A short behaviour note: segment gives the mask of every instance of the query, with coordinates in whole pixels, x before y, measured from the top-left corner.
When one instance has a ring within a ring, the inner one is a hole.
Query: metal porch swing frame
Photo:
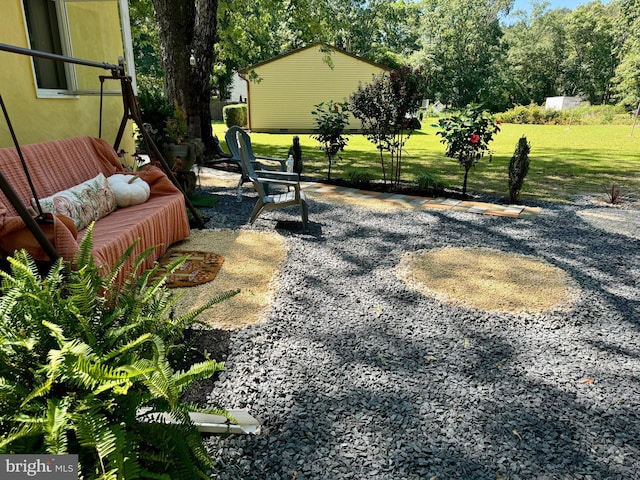
[[[0,43],[0,51],[4,51],[17,54],[103,69],[112,72],[109,76],[100,75],[101,88],[104,80],[119,80],[121,87],[121,92],[123,103],[123,115],[113,147],[116,152],[120,146],[125,130],[127,122],[131,120],[136,124],[143,138],[148,149],[158,160],[162,169],[171,181],[182,193],[187,207],[193,216],[198,228],[204,228],[204,222],[175,176],[159,149],[143,126],[140,109],[133,90],[132,77],[126,74],[123,57],[119,57],[118,65],[81,59]],[[32,217],[28,210],[6,178],[0,170],[0,188],[48,256],[51,261],[56,261],[60,256],[44,233],[40,225],[51,221],[42,212],[37,201],[39,212],[37,217]],[[0,97],[1,106],[15,146],[30,184],[31,180],[18,143],[3,102]],[[100,101],[99,138],[102,133],[102,87]],[[34,198],[37,200],[37,196],[33,190]]]

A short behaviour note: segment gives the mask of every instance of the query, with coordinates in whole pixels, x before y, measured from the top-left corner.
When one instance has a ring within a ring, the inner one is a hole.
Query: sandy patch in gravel
[[[314,200],[329,202],[334,204],[338,204],[361,207],[372,210],[383,211],[403,209],[410,209],[414,206],[402,201],[383,200],[370,196],[363,195],[351,196],[337,193],[305,191],[305,193]]]
[[[234,297],[218,304],[202,313],[199,318],[213,328],[232,330],[239,329],[262,320],[271,304],[277,284],[278,273],[285,258],[287,249],[284,239],[278,235],[264,232],[223,230],[194,230],[188,239],[172,247],[171,249],[213,252],[224,256],[224,262],[216,278],[211,282],[192,287],[175,289],[182,294],[175,305],[178,316],[202,305],[213,296],[231,290],[240,289],[240,293]]]
[[[404,254],[397,271],[398,276],[411,287],[426,295],[455,304],[461,304],[478,310],[535,314],[554,309],[569,307],[575,295],[573,284],[565,272],[543,261],[533,258],[489,249],[445,247],[441,249],[425,250]]]

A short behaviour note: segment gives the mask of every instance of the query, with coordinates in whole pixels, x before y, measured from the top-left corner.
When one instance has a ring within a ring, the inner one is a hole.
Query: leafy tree
[[[464,169],[463,195],[466,195],[468,174],[471,167],[478,163],[485,153],[491,154],[489,147],[489,143],[500,129],[494,118],[479,105],[467,105],[464,110],[454,113],[447,117],[439,119],[440,130],[436,133],[444,138],[440,141],[446,145],[446,157],[455,158]]]
[[[564,94],[564,72],[566,44],[565,26],[568,10],[562,9],[547,11],[547,4],[543,4],[536,7],[530,15],[523,13],[517,23],[505,29],[504,42],[508,49],[507,58],[509,73],[511,79],[510,89],[511,103],[525,105],[532,103],[542,104],[547,96],[552,96]]]
[[[316,125],[314,139],[321,143],[321,148],[326,154],[328,161],[328,172],[327,179],[331,181],[331,168],[336,156],[339,158],[339,152],[343,150],[348,142],[348,138],[344,136],[344,130],[349,121],[349,115],[348,104],[339,102],[329,101],[315,105],[316,110],[311,111]]]
[[[581,6],[567,15],[565,27],[567,40],[566,49],[565,83],[564,92],[574,94],[578,94],[593,104],[601,104],[608,103],[611,97],[611,87],[617,60],[614,51],[615,38],[613,9],[604,6],[598,0]]]
[[[397,188],[400,180],[403,147],[416,126],[410,120],[420,106],[427,87],[427,78],[422,67],[415,68],[405,65],[389,73],[383,73],[374,77],[372,81],[365,85],[359,85],[358,89],[350,96],[350,109],[354,116],[362,122],[362,128],[365,135],[379,150],[384,183],[387,179],[387,170],[384,158],[384,151],[390,152],[390,178]]]
[[[413,56],[416,62],[425,65],[433,79],[434,97],[444,103],[458,108],[473,102],[485,102],[492,100],[489,85],[495,85],[501,58],[505,55],[504,47],[500,40],[502,36],[498,15],[510,9],[513,0],[425,0],[423,6],[421,32],[422,49]]]
[[[614,81],[615,85],[616,98],[618,102],[627,108],[637,108],[640,101],[640,77],[638,73],[640,69],[640,38],[637,33],[640,29],[640,0],[619,0],[619,8],[620,8],[617,27],[618,33],[618,46],[616,50],[619,58],[619,63],[616,68]]]
[[[160,56],[160,50],[157,27],[156,27],[153,8],[151,0],[129,0],[131,30],[136,70],[137,75],[161,79],[163,78],[163,74]]]

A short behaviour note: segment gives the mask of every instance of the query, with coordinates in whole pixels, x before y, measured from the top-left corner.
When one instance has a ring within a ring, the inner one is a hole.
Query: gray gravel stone
[[[310,233],[295,232],[296,211],[278,210],[261,216],[253,226],[246,225],[255,199],[247,187],[243,203],[236,203],[233,189],[217,189],[222,201],[204,214],[210,216],[207,226],[275,231],[287,239],[290,250],[279,280],[279,290],[265,322],[233,333],[227,367],[209,395],[210,402],[230,408],[247,407],[264,425],[260,436],[208,437],[206,443],[218,467],[215,478],[224,479],[518,479],[640,479],[640,241],[595,227],[578,214],[589,206],[544,204],[541,216],[530,220],[494,217],[452,211],[406,210],[381,212],[314,201],[310,202]],[[552,311],[542,315],[485,313],[450,305],[417,294],[396,277],[394,270],[404,252],[448,246],[484,246],[537,257],[565,270],[580,289],[577,300],[571,311]]]

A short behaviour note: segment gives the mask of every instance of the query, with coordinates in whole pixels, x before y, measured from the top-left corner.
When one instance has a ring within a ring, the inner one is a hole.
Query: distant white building
[[[563,110],[578,107],[582,101],[580,97],[562,96],[556,96],[554,97],[546,97],[545,107],[546,109]]]
[[[228,99],[231,102],[246,103],[248,96],[248,88],[247,81],[241,78],[238,73],[234,73],[232,79],[232,84],[230,90],[230,95]]]

